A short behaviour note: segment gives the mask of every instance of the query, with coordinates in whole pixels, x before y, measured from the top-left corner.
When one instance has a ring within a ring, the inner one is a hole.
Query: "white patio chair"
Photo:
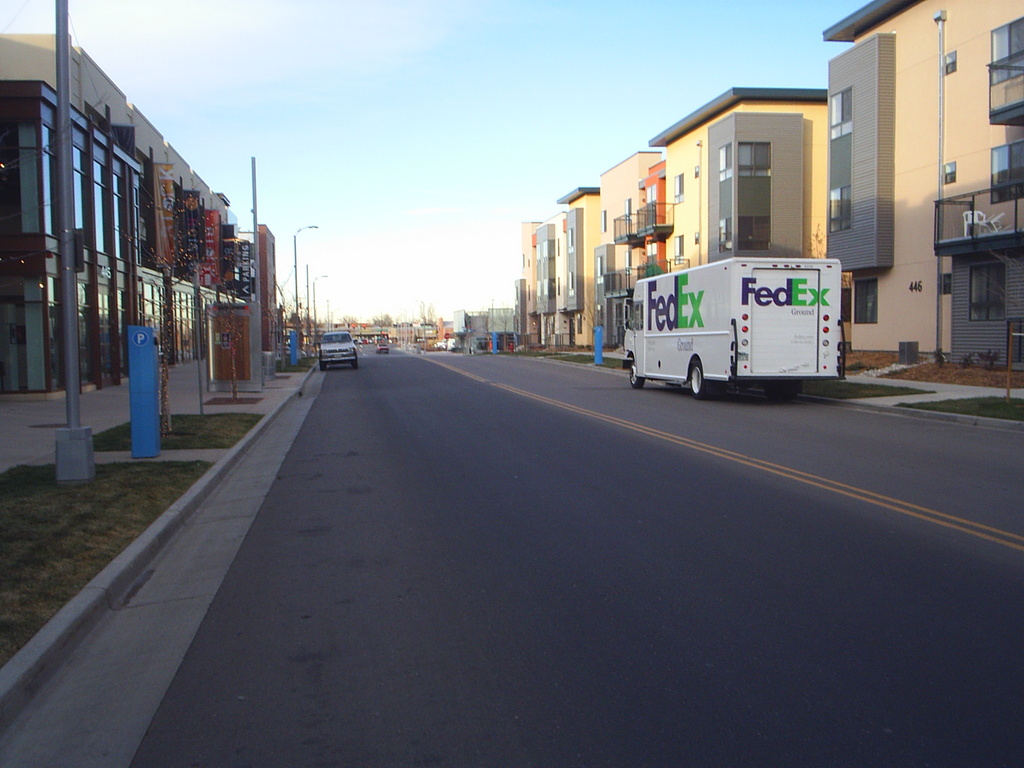
[[[979,210],[968,210],[963,212],[964,226],[964,237],[970,237],[979,230],[974,229],[973,225],[984,226],[988,220],[985,213]]]
[[[1000,213],[992,218],[988,218],[984,223],[985,226],[990,232],[995,233],[1003,230],[1003,225],[1001,221],[1005,213]]]

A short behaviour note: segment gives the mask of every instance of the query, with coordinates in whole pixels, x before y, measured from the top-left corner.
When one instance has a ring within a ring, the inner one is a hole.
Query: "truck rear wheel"
[[[631,388],[638,389],[643,387],[646,381],[645,377],[640,376],[635,358],[634,357],[631,361],[629,376]]]

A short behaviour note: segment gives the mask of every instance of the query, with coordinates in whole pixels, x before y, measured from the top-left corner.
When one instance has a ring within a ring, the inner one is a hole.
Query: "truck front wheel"
[[[631,360],[630,372],[629,375],[631,388],[638,389],[643,387],[646,381],[645,377],[640,376],[635,358]]]
[[[698,400],[710,400],[715,398],[719,393],[719,388],[716,382],[708,382],[704,377],[702,364],[699,358],[694,361],[691,367],[689,377],[689,382],[691,391],[694,398]]]

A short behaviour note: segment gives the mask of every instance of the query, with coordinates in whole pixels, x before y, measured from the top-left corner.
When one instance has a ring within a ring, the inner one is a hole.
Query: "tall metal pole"
[[[293,236],[293,257],[294,283],[294,309],[297,327],[301,329],[302,323],[299,311],[299,281],[297,265],[297,235],[302,231],[306,229],[313,229],[318,228],[317,225],[308,225],[298,229]]]
[[[945,36],[945,24],[947,16],[946,10],[940,10],[934,16],[934,20],[938,27],[938,136],[937,201],[943,199],[945,175],[944,170],[944,132]],[[942,337],[943,315],[942,309],[943,297],[943,260],[941,256],[936,256],[936,333],[935,348],[936,362],[942,363]]]
[[[61,316],[67,426],[56,430],[55,466],[57,483],[78,483],[92,481],[96,475],[91,428],[80,426],[80,389],[77,275],[75,265],[73,176],[70,107],[70,50],[68,0],[56,0],[56,76],[57,128],[55,141],[56,167],[56,227],[59,240],[61,283]]]
[[[319,331],[319,326],[317,314],[316,285],[317,280],[327,278],[329,275],[322,275],[313,279],[313,297],[312,301],[313,311],[313,331],[314,343],[316,342]]]
[[[250,315],[250,374],[252,379],[260,381],[262,387],[265,372],[263,364],[263,298],[261,286],[263,277],[261,271],[259,242],[256,158],[251,156],[252,194],[253,240],[251,256],[253,264],[252,292],[251,303],[252,311]]]

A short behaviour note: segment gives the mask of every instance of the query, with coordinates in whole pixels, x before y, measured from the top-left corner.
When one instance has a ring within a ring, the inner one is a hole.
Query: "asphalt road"
[[[1018,766],[1024,754],[1024,542],[1020,435],[807,403],[776,404],[740,397],[704,404],[668,387],[632,391],[621,374],[504,357],[399,354],[364,358],[358,371],[332,369],[134,759],[134,768],[194,766]]]

